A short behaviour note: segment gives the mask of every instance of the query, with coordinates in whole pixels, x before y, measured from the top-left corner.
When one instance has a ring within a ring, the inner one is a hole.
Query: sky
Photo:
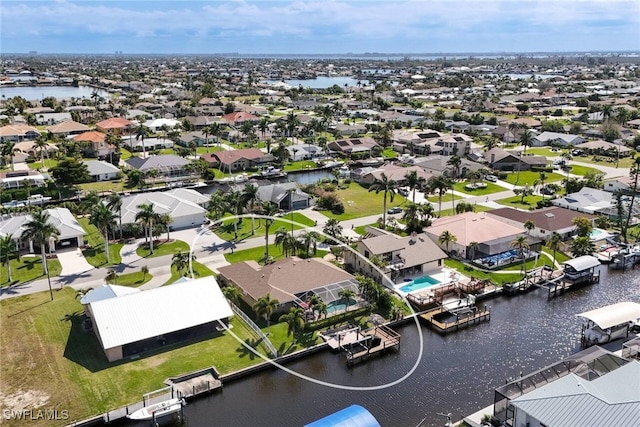
[[[0,0],[0,53],[113,53],[118,50],[126,54],[217,54],[221,53],[272,54],[408,53],[556,52],[587,51],[640,51],[640,0],[634,0],[372,0],[301,0],[259,1],[237,0],[220,1],[140,0],[119,1],[97,0]]]

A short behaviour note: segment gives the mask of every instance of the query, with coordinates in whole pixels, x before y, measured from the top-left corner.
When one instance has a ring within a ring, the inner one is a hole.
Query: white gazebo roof
[[[621,303],[614,304],[578,314],[576,316],[585,318],[597,324],[600,328],[604,329],[627,322],[640,319],[640,304],[633,302],[619,302]]]

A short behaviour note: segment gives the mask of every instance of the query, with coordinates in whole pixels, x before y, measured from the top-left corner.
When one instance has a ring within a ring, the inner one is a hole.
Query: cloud
[[[0,20],[4,50],[9,51],[26,37],[30,43],[38,42],[37,36],[46,38],[48,34],[60,34],[85,40],[126,36],[148,42],[149,49],[158,49],[153,44],[154,37],[173,35],[177,40],[191,38],[195,35],[217,42],[236,43],[235,49],[242,50],[234,39],[255,39],[254,45],[267,44],[267,40],[279,41],[279,47],[286,48],[287,38],[315,41],[314,49],[340,42],[345,51],[360,51],[377,43],[403,51],[404,47],[437,46],[440,51],[455,51],[468,46],[468,51],[483,51],[552,50],[556,41],[574,39],[579,33],[581,49],[640,49],[640,4],[635,0],[520,0],[470,0],[358,1],[340,0],[250,1],[140,1],[126,2],[104,1],[37,1],[3,0],[3,9]],[[606,34],[607,31],[616,32],[617,39]],[[31,34],[25,35],[25,26]]]

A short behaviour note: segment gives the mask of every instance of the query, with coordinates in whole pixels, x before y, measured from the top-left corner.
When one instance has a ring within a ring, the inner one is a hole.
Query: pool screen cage
[[[629,361],[624,359],[595,346],[578,353],[569,358],[530,374],[509,381],[505,384],[495,389],[494,400],[494,417],[507,425],[512,425],[514,413],[510,401],[537,388],[545,385],[570,373],[577,375],[590,381],[618,368]]]
[[[341,299],[341,291],[348,289],[354,292],[356,296],[359,292],[359,281],[353,279],[343,281],[319,287],[302,293],[296,294],[296,297],[303,301],[307,301],[313,295],[317,295],[325,304],[329,304],[333,302]]]

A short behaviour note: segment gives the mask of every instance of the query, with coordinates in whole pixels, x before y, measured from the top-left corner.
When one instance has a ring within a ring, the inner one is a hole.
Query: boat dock
[[[490,308],[486,307],[481,309],[477,307],[468,307],[458,310],[454,313],[444,306],[435,309],[419,315],[419,317],[436,331],[442,334],[446,334],[481,322],[490,320]]]
[[[164,383],[176,390],[177,394],[180,398],[186,398],[199,395],[200,394],[212,392],[222,388],[222,382],[218,373],[213,366],[199,371],[194,372],[178,377],[167,378]]]
[[[366,338],[351,346],[341,346],[345,352],[348,366],[351,366],[357,363],[366,361],[372,356],[376,354],[384,354],[384,352],[392,350],[395,351],[399,350],[400,340],[400,335],[389,327],[384,325],[380,325],[362,332]]]

